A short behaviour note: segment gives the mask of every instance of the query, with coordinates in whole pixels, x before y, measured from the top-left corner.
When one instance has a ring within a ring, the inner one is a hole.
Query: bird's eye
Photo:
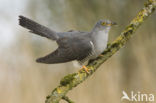
[[[113,24],[110,23],[108,24],[107,25],[107,26],[111,26]]]
[[[103,25],[103,26],[107,24],[104,22],[102,22],[101,25]]]

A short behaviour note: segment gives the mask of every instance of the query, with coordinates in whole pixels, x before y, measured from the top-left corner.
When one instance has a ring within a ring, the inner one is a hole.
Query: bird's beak
[[[117,23],[115,22],[111,22],[111,26],[117,25]]]

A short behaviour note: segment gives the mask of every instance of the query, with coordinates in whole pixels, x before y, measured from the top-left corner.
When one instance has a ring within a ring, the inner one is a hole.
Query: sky
[[[19,30],[18,21],[18,15],[22,14],[24,12],[25,8],[27,5],[29,1],[30,0],[0,0],[0,33],[1,37],[0,44],[1,47],[5,47],[8,46],[15,40],[16,34]]]

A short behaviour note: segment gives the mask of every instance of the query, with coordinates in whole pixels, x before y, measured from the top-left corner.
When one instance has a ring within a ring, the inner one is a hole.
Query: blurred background
[[[73,67],[72,63],[58,64],[53,65],[39,64],[35,62],[36,58],[46,55],[57,48],[56,43],[47,39],[34,34],[29,33],[27,30],[18,25],[18,16],[22,15],[32,19],[56,31],[67,31],[71,29],[85,31],[90,31],[99,19],[109,19],[118,23],[119,26],[111,29],[109,38],[109,42],[114,40],[136,15],[143,6],[146,0],[0,0],[0,33],[1,37],[0,44],[0,103],[44,103],[46,96],[50,94],[53,89],[58,85],[61,78],[70,73],[79,71]],[[101,66],[91,77],[68,93],[68,96],[77,103],[121,103],[122,90],[126,91],[130,95],[130,91],[145,93],[153,93],[156,97],[156,52],[156,13],[155,13],[146,20],[136,32],[134,36],[126,45],[126,46],[114,55]],[[123,102],[127,102],[125,99]],[[61,103],[65,103],[63,100]]]

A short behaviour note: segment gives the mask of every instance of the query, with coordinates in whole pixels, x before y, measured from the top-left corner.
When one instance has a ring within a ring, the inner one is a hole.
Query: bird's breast
[[[108,36],[108,32],[104,31],[98,31],[94,37],[94,42],[95,52],[97,56],[101,54],[105,49],[107,46]]]

